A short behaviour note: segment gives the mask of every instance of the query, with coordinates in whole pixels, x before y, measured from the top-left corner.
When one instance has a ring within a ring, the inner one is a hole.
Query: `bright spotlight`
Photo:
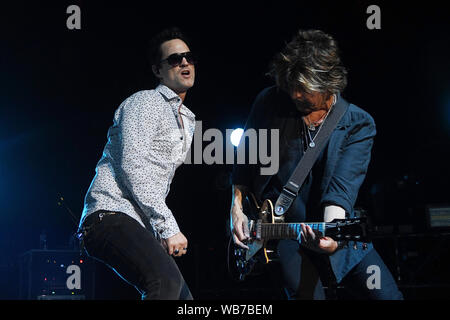
[[[231,134],[230,139],[232,144],[237,147],[238,146],[242,135],[243,135],[244,131],[242,128],[238,128],[234,130],[233,130]]]

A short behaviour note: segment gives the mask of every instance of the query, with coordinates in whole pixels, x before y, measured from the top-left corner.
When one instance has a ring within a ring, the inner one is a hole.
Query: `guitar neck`
[[[301,232],[301,223],[275,223],[277,224],[269,223],[261,223],[261,227],[260,232],[261,238],[266,239],[297,239]],[[333,223],[317,222],[319,223],[304,223],[305,225],[310,226],[312,230],[319,231],[324,237],[326,233],[326,229],[330,227],[336,225]]]

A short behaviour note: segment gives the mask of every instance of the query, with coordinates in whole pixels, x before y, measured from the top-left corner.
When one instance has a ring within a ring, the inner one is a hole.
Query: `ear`
[[[152,71],[155,76],[156,77],[160,79],[161,78],[160,73],[158,66],[154,65],[152,65]]]

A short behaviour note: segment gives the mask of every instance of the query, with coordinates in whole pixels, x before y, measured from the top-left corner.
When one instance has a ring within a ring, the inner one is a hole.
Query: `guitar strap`
[[[317,134],[314,140],[316,146],[312,147],[309,146],[283,189],[275,204],[275,215],[280,216],[286,213],[297,196],[300,189],[304,181],[332,133],[334,129],[348,108],[349,104],[346,100],[339,96],[338,100],[331,110],[321,129]]]

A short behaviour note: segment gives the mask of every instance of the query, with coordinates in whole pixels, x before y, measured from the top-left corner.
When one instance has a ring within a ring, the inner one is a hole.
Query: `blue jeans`
[[[289,299],[322,300],[326,299],[325,291],[323,287],[323,283],[329,284],[333,277],[331,270],[327,264],[328,257],[303,248],[297,241],[291,240],[281,240],[278,245],[278,251],[283,277],[285,290]],[[344,278],[339,285],[355,299],[372,300],[403,300],[403,295],[399,290],[395,281],[391,273],[378,254],[375,249],[371,249],[364,257]],[[375,272],[379,275],[378,281],[373,281]],[[376,266],[377,270],[372,272],[371,266]]]
[[[182,276],[176,263],[150,231],[142,226],[134,219],[123,213],[107,213],[95,212],[88,216],[83,224],[83,247],[89,256],[104,263],[111,268],[123,279],[138,290],[142,295],[142,299],[155,300],[193,300],[189,289]]]

